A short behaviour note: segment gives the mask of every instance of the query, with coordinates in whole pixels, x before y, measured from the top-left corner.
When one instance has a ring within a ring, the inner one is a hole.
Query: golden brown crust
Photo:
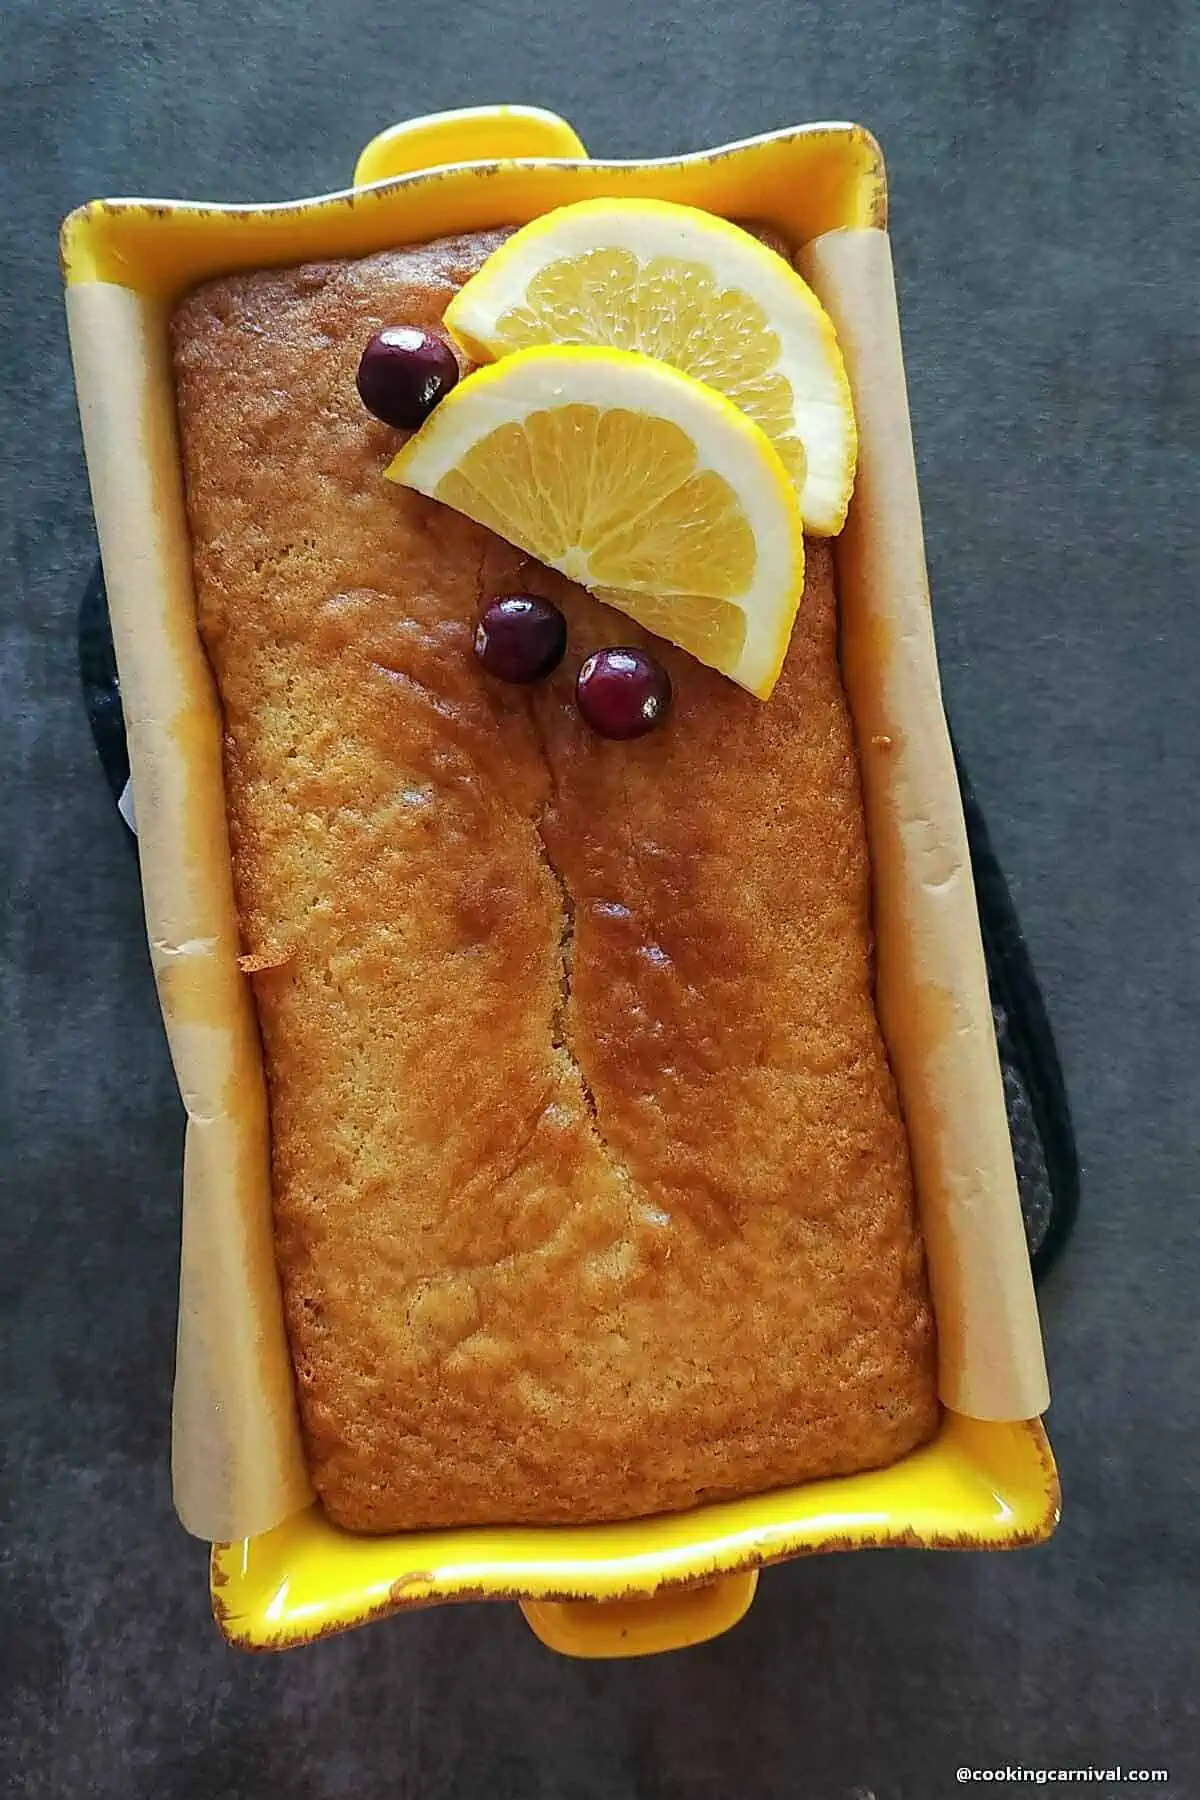
[[[201,628],[225,706],[228,804],[244,947],[258,1002],[271,1104],[278,1255],[313,1480],[335,1521],[365,1531],[463,1522],[624,1518],[890,1461],[930,1434],[936,1420],[933,1348],[904,1132],[871,1001],[866,848],[852,735],[837,668],[835,595],[829,546],[810,542],[808,586],[783,677],[767,706],[657,640],[677,691],[669,726],[634,745],[602,742],[580,725],[571,700],[572,673],[592,646],[645,640],[638,629],[469,522],[380,478],[398,436],[363,413],[353,392],[354,363],[371,330],[402,318],[430,324],[496,240],[482,235],[341,264],[230,278],[199,290],[175,312],[173,335]],[[516,587],[551,594],[569,614],[572,650],[560,673],[534,693],[483,677],[469,647],[479,599]]]

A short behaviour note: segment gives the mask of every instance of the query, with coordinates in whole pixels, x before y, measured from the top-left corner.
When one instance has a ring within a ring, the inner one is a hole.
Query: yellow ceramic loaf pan
[[[804,1553],[876,1547],[1006,1549],[1045,1539],[1057,1523],[1059,1485],[1040,1421],[989,1423],[946,1412],[936,1440],[889,1468],[630,1524],[585,1527],[465,1529],[376,1538],[341,1533],[315,1505],[267,1533],[212,1550],[212,1593],[215,1613],[229,1641],[251,1649],[284,1649],[398,1610],[469,1598],[517,1600],[541,1640],[579,1657],[645,1654],[700,1642],[737,1622],[752,1601],[759,1567]],[[868,133],[848,125],[815,126],[773,134],[713,152],[653,163],[592,163],[568,124],[534,108],[492,108],[425,118],[381,134],[362,152],[353,190],[287,206],[221,208],[128,201],[97,202],[71,215],[63,229],[63,259],[67,284],[115,283],[168,306],[197,281],[239,269],[356,254],[456,231],[520,222],[567,202],[601,194],[654,196],[701,205],[722,215],[767,220],[797,243],[841,227],[886,225],[886,191],[881,157]]]

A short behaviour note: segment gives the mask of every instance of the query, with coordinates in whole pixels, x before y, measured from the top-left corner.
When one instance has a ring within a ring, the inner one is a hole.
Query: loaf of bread
[[[245,966],[257,999],[269,1096],[278,1259],[311,1474],[330,1517],[349,1529],[621,1519],[887,1463],[929,1436],[936,1424],[934,1345],[903,1123],[873,1008],[867,851],[854,745],[838,669],[835,577],[829,545],[809,542],[807,587],[783,676],[766,705],[450,510],[382,479],[400,436],[364,412],[353,382],[361,347],[381,324],[432,324],[498,239],[481,234],[352,261],[231,277],[200,288],[175,310],[172,338],[199,621],[224,708],[227,802]],[[675,684],[669,724],[633,744],[595,738],[575,712],[572,676],[593,647],[650,643]],[[557,674],[530,690],[493,681],[471,653],[479,604],[506,591],[543,592],[567,612],[571,651]]]

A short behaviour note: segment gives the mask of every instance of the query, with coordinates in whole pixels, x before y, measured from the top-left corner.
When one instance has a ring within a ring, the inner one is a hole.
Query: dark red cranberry
[[[481,615],[476,630],[474,645],[477,656],[490,673],[508,682],[529,683],[547,676],[562,660],[567,645],[567,624],[562,612],[548,600],[536,595],[510,594],[492,600]]]
[[[612,647],[595,652],[583,664],[576,683],[576,703],[587,724],[600,735],[614,739],[633,739],[646,733],[664,720],[673,694],[668,672],[651,654],[634,647]]]
[[[397,428],[416,429],[459,379],[459,368],[453,352],[443,339],[414,325],[394,325],[381,330],[370,339],[361,357],[357,375],[357,388],[364,406],[384,422]]]

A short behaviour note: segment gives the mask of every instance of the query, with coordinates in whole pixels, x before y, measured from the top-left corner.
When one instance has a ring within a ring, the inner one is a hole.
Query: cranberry
[[[363,404],[377,417],[393,427],[415,430],[460,378],[457,360],[446,342],[436,335],[413,325],[398,325],[385,328],[372,337],[363,352],[357,374],[357,388]]]
[[[562,660],[567,645],[567,626],[563,613],[548,600],[536,595],[510,594],[492,600],[481,615],[476,629],[474,649],[484,667],[492,674],[508,682],[529,683],[548,675]]]
[[[639,648],[613,647],[594,652],[583,664],[576,683],[576,701],[584,720],[600,735],[614,739],[633,739],[650,731],[664,719],[673,695],[669,675],[656,658]]]

